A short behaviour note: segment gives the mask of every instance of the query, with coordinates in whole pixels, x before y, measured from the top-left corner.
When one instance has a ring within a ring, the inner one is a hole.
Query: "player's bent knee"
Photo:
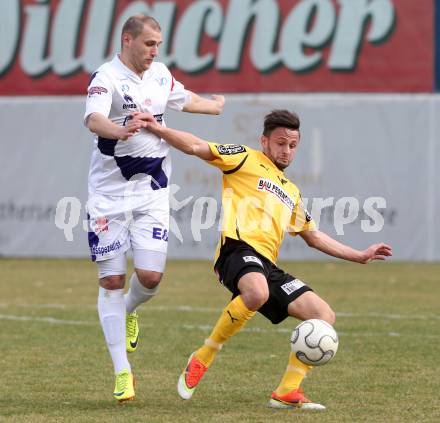
[[[100,279],[99,282],[100,286],[106,289],[111,290],[120,289],[124,288],[125,282],[125,275],[110,275]]]
[[[249,310],[256,311],[267,301],[269,297],[269,293],[267,281],[265,277],[262,273],[258,272],[249,272],[240,277],[237,285],[244,303]]]
[[[309,318],[315,318],[323,320],[332,325],[334,325],[336,318],[334,311],[331,308],[326,302],[322,301],[322,303],[318,304],[315,310],[314,310]]]
[[[257,286],[250,289],[242,290],[241,294],[243,301],[247,308],[254,311],[258,310],[262,305],[266,303],[269,297],[269,292],[267,288]]]
[[[145,287],[149,289],[156,288],[154,287],[158,286],[162,278],[162,273],[158,272],[140,269],[135,269],[137,275],[140,283]]]
[[[333,310],[328,306],[326,310],[322,310],[321,314],[320,319],[325,321],[331,325],[334,325],[336,320],[336,316]]]
[[[238,282],[238,288],[244,303],[248,309],[255,311],[259,309],[264,303],[266,303],[269,297],[269,291],[267,281],[264,275],[258,272],[250,272],[243,275]]]
[[[334,312],[329,305],[329,304],[322,299],[312,291],[307,291],[295,300],[290,303],[288,307],[288,314],[301,320],[316,319],[321,319],[332,325],[335,323],[336,317]]]
[[[269,293],[267,292],[257,292],[253,298],[254,304],[254,309],[257,310],[266,303],[269,297]]]

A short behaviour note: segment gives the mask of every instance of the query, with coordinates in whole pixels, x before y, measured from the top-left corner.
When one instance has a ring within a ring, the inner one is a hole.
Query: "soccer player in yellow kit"
[[[372,245],[363,251],[354,249],[337,241],[317,229],[313,220],[303,206],[299,189],[282,172],[293,160],[300,141],[300,122],[297,115],[286,110],[274,110],[265,117],[263,133],[261,137],[262,152],[243,145],[209,143],[189,133],[164,127],[148,114],[136,114],[135,119],[144,121],[144,127],[183,152],[198,157],[223,171],[223,187],[222,198],[223,216],[221,238],[217,248],[214,267],[221,283],[233,293],[232,299],[223,311],[213,330],[202,346],[190,356],[187,366],[178,381],[178,393],[184,399],[190,399],[196,387],[225,342],[239,331],[257,311],[276,324],[291,316],[301,320],[317,318],[334,325],[335,315],[330,306],[302,281],[282,271],[275,264],[285,232],[302,237],[308,245],[334,257],[365,264],[373,260],[383,260],[392,254],[391,247],[382,243]],[[303,363],[290,353],[287,368],[278,386],[272,394],[268,405],[274,408],[296,408],[321,410],[326,407],[308,400],[299,385],[311,367]]]

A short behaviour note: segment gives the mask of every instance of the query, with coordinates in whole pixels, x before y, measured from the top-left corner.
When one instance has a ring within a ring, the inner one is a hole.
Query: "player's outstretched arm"
[[[179,150],[187,154],[196,156],[204,160],[214,160],[215,158],[209,147],[208,142],[190,133],[173,129],[163,126],[149,113],[133,113],[133,121],[141,121],[146,129],[163,139],[169,144]]]
[[[107,139],[118,140],[126,140],[131,136],[135,135],[139,130],[141,128],[145,126],[143,122],[131,120],[129,120],[125,126],[120,126],[114,123],[109,119],[103,115],[97,112],[93,112],[87,118],[86,125],[92,133],[93,132],[99,136]]]
[[[223,111],[225,100],[224,96],[220,95],[212,95],[210,99],[202,97],[190,91],[191,99],[188,104],[184,105],[183,111],[193,113],[198,113],[218,115]]]
[[[374,244],[362,251],[355,249],[339,242],[332,238],[328,235],[318,230],[300,232],[299,234],[306,242],[309,246],[317,249],[331,256],[363,264],[369,263],[370,261],[377,260],[385,260],[386,257],[392,256],[392,248],[384,243]]]

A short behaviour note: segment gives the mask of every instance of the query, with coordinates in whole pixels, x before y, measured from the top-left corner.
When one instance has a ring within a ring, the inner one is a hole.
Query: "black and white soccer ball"
[[[291,338],[291,345],[292,351],[300,361],[308,365],[317,366],[323,365],[329,362],[336,354],[338,347],[338,335],[332,326],[323,320],[317,319],[310,319],[302,322],[293,330]]]

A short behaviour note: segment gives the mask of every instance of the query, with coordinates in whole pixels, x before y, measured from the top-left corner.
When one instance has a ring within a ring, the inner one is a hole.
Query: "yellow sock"
[[[305,364],[298,360],[295,355],[291,352],[289,356],[289,360],[288,365],[279,385],[276,390],[277,395],[284,395],[293,390],[298,388],[309,370],[313,368],[313,367]]]
[[[201,348],[196,351],[195,355],[199,361],[206,366],[209,367],[213,361],[217,352],[220,350],[224,342],[237,333],[245,324],[250,318],[254,316],[256,312],[248,309],[242,300],[241,296],[237,296],[226,306],[209,337]]]

